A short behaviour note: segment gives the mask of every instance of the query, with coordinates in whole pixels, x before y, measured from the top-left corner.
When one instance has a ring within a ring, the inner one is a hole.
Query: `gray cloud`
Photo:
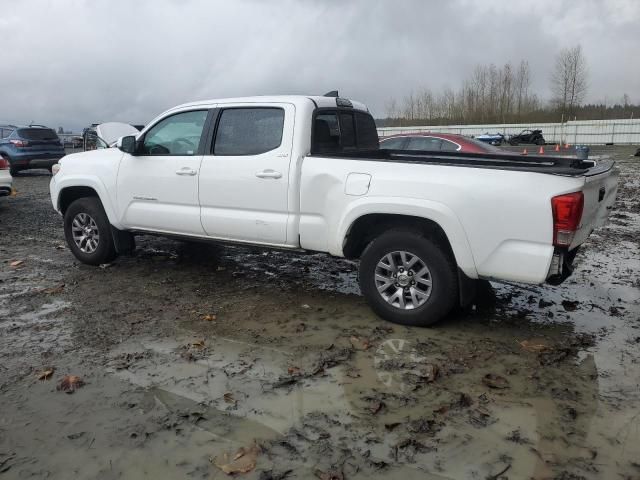
[[[342,94],[368,103],[376,115],[384,115],[384,101],[391,96],[399,98],[423,86],[438,90],[447,85],[457,89],[476,64],[528,60],[532,68],[534,89],[543,99],[549,95],[549,78],[554,56],[561,48],[581,43],[590,67],[589,100],[617,100],[624,92],[640,103],[640,65],[636,60],[640,45],[640,3],[636,0],[606,1],[602,0],[477,1],[369,0],[176,1],[72,0],[47,2],[31,0],[3,5],[0,20],[0,121],[31,122],[76,129],[91,122],[117,120],[144,123],[164,109],[183,102],[205,98],[278,93],[321,93],[338,87]]]

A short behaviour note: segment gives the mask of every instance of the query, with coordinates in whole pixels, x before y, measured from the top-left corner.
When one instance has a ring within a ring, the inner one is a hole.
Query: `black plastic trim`
[[[329,153],[311,153],[311,157],[322,157],[341,158],[352,160],[375,161],[397,163],[437,164],[447,166],[461,166],[473,168],[482,168],[520,171],[571,176],[578,176],[599,174],[608,171],[614,166],[615,162],[611,161],[603,161],[595,165],[593,161],[582,161],[574,158],[558,157],[527,156],[508,154],[451,152],[447,151],[425,151],[391,150],[380,149]]]
[[[199,150],[198,155],[208,155],[207,152],[211,152],[213,148],[213,143],[215,131],[220,113],[221,109],[219,108],[210,109],[205,123],[204,129],[206,133],[204,142],[201,141]]]

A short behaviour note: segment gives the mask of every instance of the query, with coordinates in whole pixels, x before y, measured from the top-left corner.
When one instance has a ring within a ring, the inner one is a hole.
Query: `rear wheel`
[[[117,256],[111,232],[111,226],[98,197],[86,197],[74,200],[65,212],[64,223],[65,236],[70,249],[76,258],[85,264],[98,265],[110,262]]]
[[[417,326],[425,326],[433,324],[449,313],[457,303],[459,294],[455,264],[448,251],[438,242],[424,236],[421,232],[404,230],[400,231],[395,230],[384,233],[372,241],[366,248],[360,260],[359,279],[361,289],[369,305],[380,317],[398,324]]]

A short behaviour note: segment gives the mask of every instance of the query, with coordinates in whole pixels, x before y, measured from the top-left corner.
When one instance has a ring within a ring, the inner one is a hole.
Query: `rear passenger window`
[[[280,108],[232,108],[223,110],[218,123],[213,154],[231,156],[238,155],[255,155],[267,152],[275,149],[281,145],[284,125],[284,110]]]
[[[440,151],[441,140],[437,138],[425,136],[426,137],[414,137],[410,138],[408,149],[410,150],[427,151]]]
[[[388,150],[401,149],[403,148],[406,141],[406,137],[399,137],[393,138],[384,140],[384,138],[380,143],[380,149]]]

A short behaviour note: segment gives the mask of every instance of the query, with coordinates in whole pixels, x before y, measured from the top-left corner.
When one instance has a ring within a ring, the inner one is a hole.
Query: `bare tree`
[[[563,49],[556,58],[555,68],[551,78],[551,84],[553,95],[553,100],[557,107],[561,109],[562,113],[572,114],[575,108],[581,104],[585,97],[587,89],[587,80],[588,72],[585,58],[582,52],[582,46],[578,45],[569,49]]]
[[[387,116],[387,118],[394,119],[398,118],[400,116],[398,111],[397,102],[395,98],[389,98],[385,103],[385,108]]]
[[[516,109],[516,113],[519,118],[525,108],[529,94],[530,80],[531,82],[529,65],[527,61],[522,60],[520,64],[516,75],[515,84]]]

